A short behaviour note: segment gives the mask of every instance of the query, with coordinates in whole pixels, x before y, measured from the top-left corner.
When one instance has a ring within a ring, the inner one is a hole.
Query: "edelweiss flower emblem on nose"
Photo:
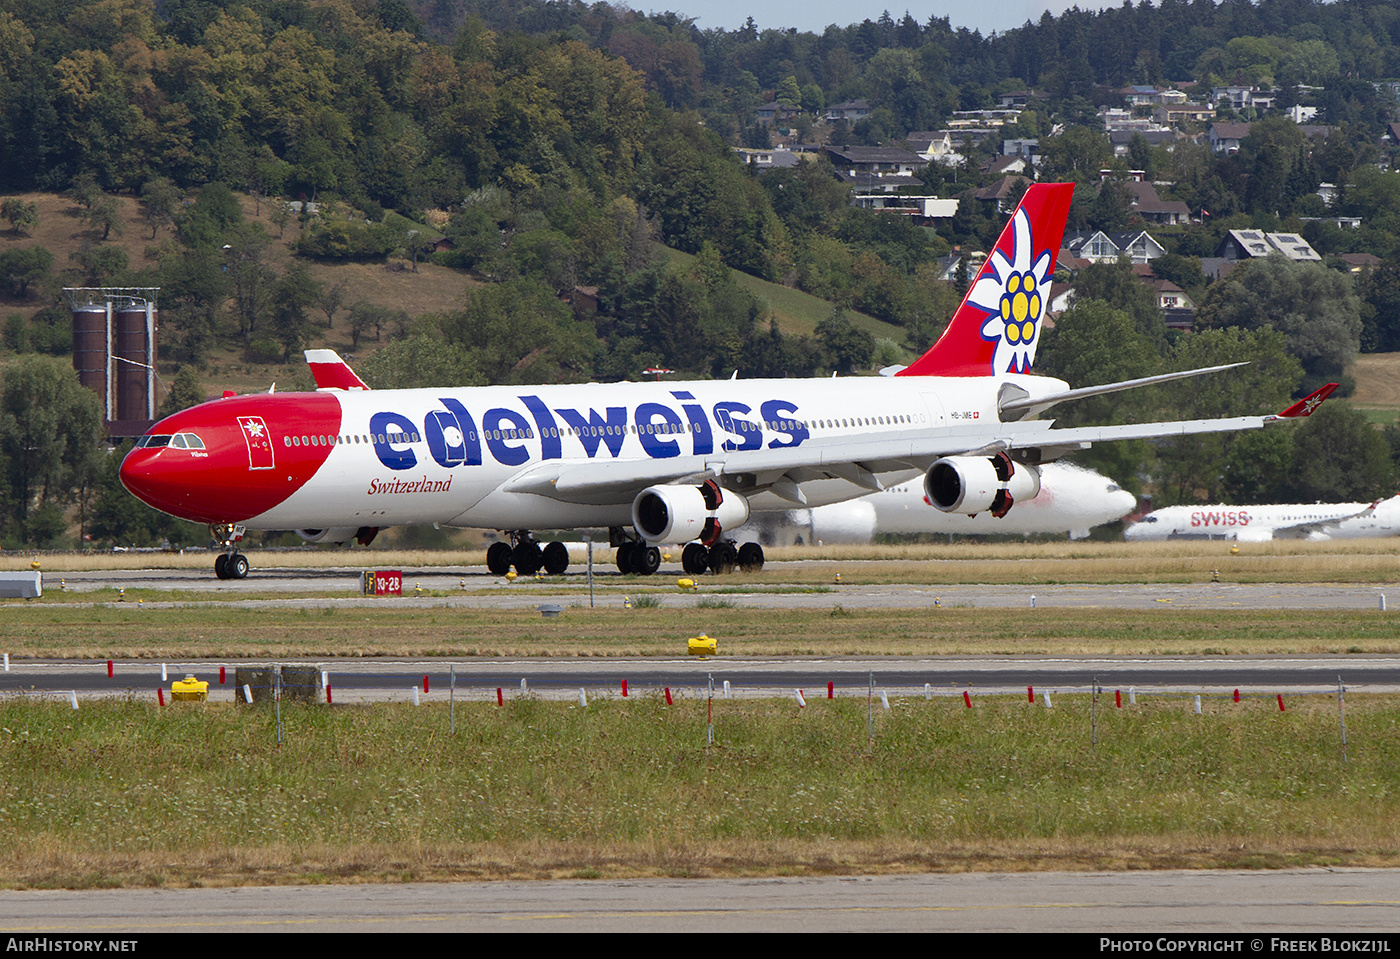
[[[1018,210],[1014,220],[1013,242],[1010,258],[1000,249],[994,251],[988,262],[989,269],[975,284],[966,302],[992,314],[981,328],[981,336],[996,343],[992,363],[994,375],[1006,372],[1029,372],[1048,298],[1047,274],[1052,260],[1052,251],[1046,250],[1032,263],[1033,248],[1029,220],[1024,210]]]

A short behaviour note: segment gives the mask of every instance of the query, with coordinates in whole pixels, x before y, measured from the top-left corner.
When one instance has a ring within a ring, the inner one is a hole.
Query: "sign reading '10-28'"
[[[567,408],[551,409],[535,395],[519,396],[529,416],[508,408],[491,408],[482,413],[480,426],[462,403],[449,397],[438,398],[443,408],[428,412],[420,430],[432,459],[442,467],[482,465],[483,445],[494,461],[513,467],[529,461],[531,452],[521,441],[538,439],[542,460],[563,458],[563,437],[577,438],[589,459],[605,447],[613,457],[620,456],[627,436],[635,435],[645,453],[652,458],[678,457],[684,453],[700,455],[713,453],[718,448],[729,452],[763,448],[765,431],[774,437],[766,444],[770,448],[796,447],[811,436],[807,427],[795,418],[797,405],[777,398],[760,404],[756,421],[748,418],[755,410],[739,401],[720,401],[707,412],[688,391],[672,391],[680,410],[662,403],[646,402],[631,409],[621,406],[583,412]],[[419,465],[411,440],[421,427],[412,417],[387,410],[371,415],[370,428],[376,439],[374,450],[385,467],[406,471]]]

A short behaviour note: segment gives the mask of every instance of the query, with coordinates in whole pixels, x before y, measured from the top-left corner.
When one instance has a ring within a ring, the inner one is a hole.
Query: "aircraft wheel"
[[[696,542],[685,545],[682,554],[682,565],[685,572],[692,575],[699,575],[704,573],[707,568],[709,551],[706,547]]]
[[[723,542],[709,548],[708,565],[711,570],[718,574],[725,574],[732,573],[738,561],[738,551],[732,542]]]
[[[512,558],[512,551],[510,546],[503,542],[495,542],[488,549],[486,559],[488,569],[493,575],[502,576],[509,572]]]
[[[541,567],[543,560],[541,547],[537,544],[532,542],[526,542],[518,545],[512,552],[512,561],[518,573],[523,576],[533,576]]]
[[[661,556],[659,548],[655,546],[646,546],[638,544],[632,552],[633,571],[642,575],[652,575],[658,571],[661,561]]]
[[[759,572],[764,564],[764,555],[761,545],[755,542],[749,542],[739,548],[737,556],[739,568],[747,573]]]
[[[229,578],[227,568],[228,554],[222,553],[216,557],[214,568],[217,578],[221,580]]]
[[[234,579],[245,579],[249,570],[250,564],[246,556],[240,553],[234,553],[228,559],[225,565],[227,578]]]
[[[561,542],[554,541],[543,548],[543,567],[549,575],[561,575],[567,570],[569,563],[568,548]]]
[[[617,548],[616,557],[616,564],[619,572],[624,573],[633,573],[632,562],[633,553],[638,544],[630,542],[625,542]]]

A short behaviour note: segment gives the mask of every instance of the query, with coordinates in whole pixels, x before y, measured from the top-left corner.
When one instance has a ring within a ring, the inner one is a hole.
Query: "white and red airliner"
[[[1127,541],[1156,541],[1176,539],[1217,539],[1244,542],[1266,542],[1279,539],[1327,540],[1400,536],[1400,495],[1372,503],[1290,504],[1243,506],[1211,505],[1184,505],[1163,508],[1148,514],[1125,530],[1124,536]]]
[[[754,529],[762,544],[780,545],[811,544],[868,544],[879,534],[1035,535],[1040,534],[1068,534],[1071,540],[1087,538],[1092,527],[1122,519],[1137,507],[1137,497],[1102,474],[1063,461],[1039,465],[1040,487],[1034,498],[1020,500],[1001,518],[986,512],[968,515],[943,511],[932,505],[919,478],[891,486],[885,490],[846,501],[808,509],[792,508],[780,513],[755,513],[745,530]]]
[[[1064,429],[1038,415],[1060,402],[1228,368],[1216,367],[1074,390],[1062,380],[1030,374],[1073,189],[1072,184],[1035,184],[1029,188],[943,335],[921,359],[889,376],[454,388],[372,391],[330,350],[307,351],[317,392],[231,396],[190,408],[159,421],[127,456],[119,471],[125,487],[144,502],[180,518],[207,524],[228,546],[215,565],[220,577],[245,577],[249,561],[236,547],[244,529],[295,530],[310,541],[368,543],[381,528],[411,523],[492,529],[510,534],[487,553],[492,572],[560,573],[568,566],[563,543],[537,544],[532,530],[608,529],[620,570],[648,574],[660,564],[659,543],[686,543],[681,562],[689,573],[763,565],[759,543],[736,544],[728,535],[755,513],[840,502],[919,477],[932,505],[949,513],[1005,515],[1040,489],[1039,465],[1095,442],[1257,428],[1280,417],[1306,415],[1328,388],[1276,415]]]

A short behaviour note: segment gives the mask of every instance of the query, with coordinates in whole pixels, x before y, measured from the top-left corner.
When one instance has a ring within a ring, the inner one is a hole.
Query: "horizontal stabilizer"
[[[1028,415],[1037,414],[1061,402],[1079,399],[1218,372],[1245,365],[1246,363],[1229,364],[1140,378],[1097,386],[1077,389],[1036,397],[1015,398],[1008,396],[999,405],[999,411],[1003,420],[1016,420]],[[1019,416],[1007,415],[1019,412]]]
[[[318,389],[323,390],[369,390],[368,386],[360,379],[334,350],[326,349],[310,349],[305,351],[305,356]]]

